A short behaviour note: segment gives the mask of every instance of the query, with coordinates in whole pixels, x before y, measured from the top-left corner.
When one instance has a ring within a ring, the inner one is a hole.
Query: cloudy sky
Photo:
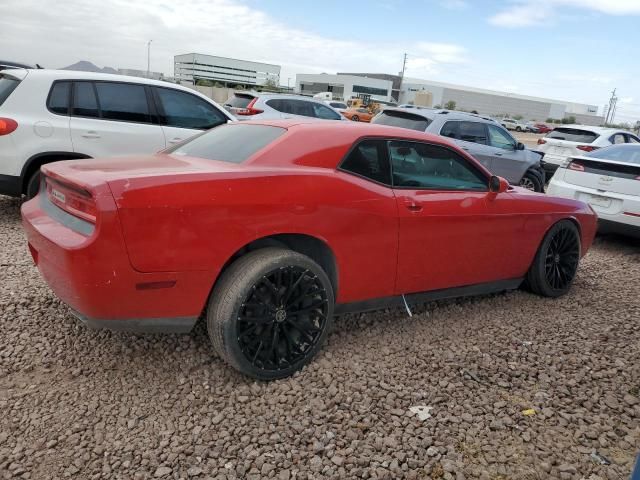
[[[295,73],[358,71],[397,73],[401,68],[403,53],[408,53],[407,76],[599,105],[602,110],[614,87],[618,89],[618,121],[640,120],[640,63],[636,61],[640,47],[640,0],[352,0],[326,0],[322,2],[275,0],[39,0],[3,0],[0,21],[0,58],[58,68],[86,59],[100,66],[146,69],[148,39],[152,39],[151,70],[173,74],[173,55],[194,52],[282,64],[281,83],[295,82]]]

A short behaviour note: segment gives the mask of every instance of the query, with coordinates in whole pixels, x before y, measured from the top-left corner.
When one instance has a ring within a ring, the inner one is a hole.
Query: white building
[[[593,105],[578,103],[492,90],[405,77],[400,88],[399,100],[401,104],[414,103],[417,92],[430,92],[432,97],[432,106],[439,105],[443,108],[447,102],[452,101],[456,103],[456,109],[470,111],[474,110],[484,115],[499,116],[514,116],[521,115],[527,120],[533,120],[544,121],[548,118],[561,119],[575,116],[578,123],[597,125],[603,123],[603,117],[597,115],[598,107]]]
[[[359,94],[370,95],[372,100],[391,102],[392,82],[388,80],[377,79],[351,75],[329,74],[323,73],[321,74],[297,74],[295,92],[305,95],[313,95],[323,92],[331,92],[334,99],[346,100]]]
[[[280,66],[271,64],[194,53],[177,55],[174,58],[174,76],[181,83],[195,83],[195,80],[204,79],[221,83],[224,87],[241,85],[248,87],[264,85],[270,83],[277,86],[280,81]]]

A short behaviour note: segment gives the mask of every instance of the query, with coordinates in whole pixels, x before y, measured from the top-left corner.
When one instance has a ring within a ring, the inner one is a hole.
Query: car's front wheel
[[[521,127],[517,126],[515,129],[517,132],[521,132],[522,131]]]
[[[530,290],[537,294],[548,297],[557,297],[566,293],[569,289],[576,274],[580,257],[581,246],[579,230],[571,220],[561,220],[548,231],[541,244],[526,277],[526,284]]]
[[[351,119],[352,119],[352,121],[358,122],[360,120],[358,116],[357,115],[353,115]]]
[[[237,260],[225,271],[212,292],[207,311],[207,324],[209,336],[217,353],[229,364],[246,375],[263,380],[271,380],[289,376],[309,362],[320,349],[325,340],[332,322],[334,298],[331,282],[322,268],[307,256],[282,248],[264,248],[250,253]]]
[[[535,192],[544,192],[544,187],[543,180],[539,174],[533,170],[529,170],[524,174],[519,183],[519,186]]]

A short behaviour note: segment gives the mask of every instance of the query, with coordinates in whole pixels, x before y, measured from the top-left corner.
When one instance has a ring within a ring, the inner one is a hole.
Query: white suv
[[[33,197],[39,188],[39,170],[42,165],[60,160],[138,154],[154,153],[202,131],[233,120],[232,116],[210,99],[192,90],[170,83],[126,76],[70,71],[13,69],[0,71],[0,194]]]
[[[508,130],[514,130],[519,132],[528,130],[526,124],[521,122],[521,121],[516,120],[507,118],[504,118],[499,121],[502,126]]]
[[[239,120],[257,120],[308,117],[323,120],[346,120],[342,115],[323,101],[300,95],[251,92],[236,92],[224,103],[224,107]]]

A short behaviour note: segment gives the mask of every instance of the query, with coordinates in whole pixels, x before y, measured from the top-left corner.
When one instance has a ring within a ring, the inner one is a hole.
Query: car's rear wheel
[[[27,199],[30,199],[36,196],[39,190],[40,186],[40,171],[39,169],[31,175],[28,180],[26,187],[25,192]]]
[[[521,132],[522,131],[521,127],[517,126],[515,129],[517,132]]]
[[[357,115],[353,115],[351,119],[352,119],[352,121],[358,122],[360,120],[358,116]]]
[[[224,273],[213,289],[207,311],[207,324],[209,336],[217,353],[229,364],[246,375],[263,380],[271,380],[289,376],[309,362],[320,349],[325,340],[332,322],[334,303],[333,291],[329,278],[320,266],[307,256],[282,248],[265,248],[250,253],[235,261]]]
[[[536,172],[532,170],[528,170],[523,176],[519,182],[519,186],[535,192],[544,192],[544,186],[542,177]]]
[[[530,290],[537,294],[548,297],[557,297],[567,293],[574,279],[578,266],[581,248],[579,230],[571,220],[562,220],[555,224],[547,233],[542,242],[526,277],[526,283]]]

